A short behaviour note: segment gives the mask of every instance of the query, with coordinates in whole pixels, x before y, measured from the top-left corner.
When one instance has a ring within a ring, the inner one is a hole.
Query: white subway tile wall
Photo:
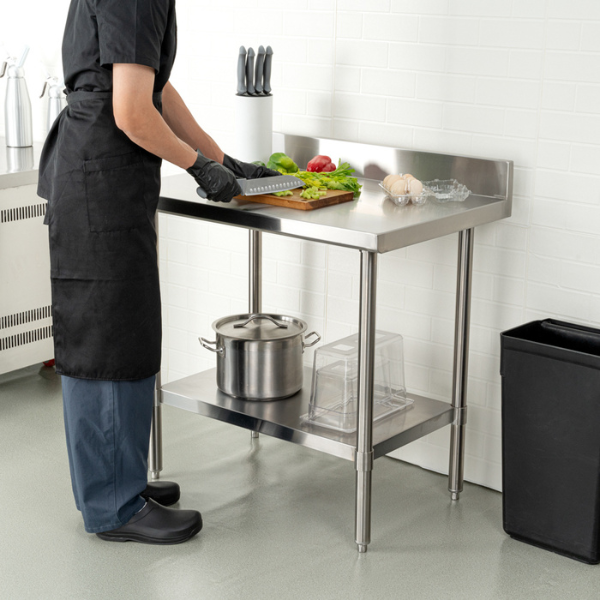
[[[235,73],[238,46],[273,46],[274,129],[285,132],[457,154],[510,159],[515,161],[514,210],[511,219],[476,230],[474,268],[466,480],[501,489],[500,332],[528,320],[553,317],[600,327],[600,3],[596,0],[297,0],[288,8],[276,0],[178,0],[179,50],[172,78],[198,119],[226,151],[233,152]],[[213,355],[199,346],[198,336],[212,338],[211,322],[227,314],[247,311],[247,233],[241,230],[161,215],[160,220],[160,261],[164,312],[164,380],[168,382],[214,365]],[[456,235],[380,256],[377,327],[404,335],[407,387],[413,392],[450,400],[456,253]],[[358,252],[270,235],[264,235],[264,310],[299,315],[328,342],[357,331],[359,282]],[[11,7],[22,26],[0,32],[7,45],[27,40],[33,47],[32,55],[56,73],[60,68],[60,36],[69,0],[62,0],[45,9],[34,39],[23,8]],[[448,430],[444,429],[393,454],[398,457],[440,472],[447,472]],[[43,102],[34,94],[42,80],[33,62],[27,68],[38,139],[43,139]],[[306,351],[307,366],[314,355]]]

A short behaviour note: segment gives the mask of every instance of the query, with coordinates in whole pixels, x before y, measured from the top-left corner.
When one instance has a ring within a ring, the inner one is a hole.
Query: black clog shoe
[[[194,510],[183,510],[167,508],[149,499],[143,509],[133,516],[128,523],[116,529],[95,534],[100,538],[107,541],[124,542],[131,541],[148,544],[167,545],[182,543],[196,535],[202,529],[202,519],[200,513]]]

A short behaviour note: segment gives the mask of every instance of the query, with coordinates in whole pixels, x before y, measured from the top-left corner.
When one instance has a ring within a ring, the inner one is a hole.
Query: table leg
[[[162,405],[160,400],[161,388],[161,376],[160,372],[156,376],[156,382],[153,411],[150,439],[150,443],[148,465],[151,480],[155,481],[159,479],[163,466],[162,431]]]
[[[459,231],[458,249],[457,282],[455,327],[452,405],[455,409],[455,418],[451,428],[449,475],[449,483],[448,488],[454,501],[458,500],[463,488],[465,440],[467,413],[467,390],[471,291],[474,235],[474,229]]]
[[[361,250],[359,341],[359,369],[358,380],[359,390],[358,407],[357,442],[355,458],[356,480],[355,529],[355,539],[360,553],[366,552],[371,537],[371,495],[372,473],[374,459],[373,444],[373,378],[375,342],[377,267],[377,253]]]
[[[254,230],[249,230],[249,311],[251,314],[260,313],[262,310],[262,232]],[[259,437],[259,433],[255,431],[251,431],[251,439],[255,439]]]
[[[162,417],[161,394],[161,372],[156,375],[153,410],[150,437],[148,461],[148,468],[151,480],[154,481],[159,479],[161,471],[163,467],[162,436]],[[159,215],[157,211],[155,218],[155,227],[157,242],[156,246],[157,250],[157,259],[160,265],[159,242]]]

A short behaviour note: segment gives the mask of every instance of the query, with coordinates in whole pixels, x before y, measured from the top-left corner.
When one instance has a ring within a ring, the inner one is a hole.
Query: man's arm
[[[217,201],[228,202],[242,191],[233,172],[222,165],[223,154],[214,141],[201,130],[197,124],[191,135],[186,134],[185,127],[190,126],[189,119],[195,122],[183,104],[169,113],[177,116],[171,121],[178,132],[173,130],[151,102],[155,76],[153,68],[135,64],[114,63],[113,68],[113,111],[116,124],[134,143],[154,154],[186,170],[204,190],[209,199]],[[216,152],[220,153],[220,162],[212,159]],[[178,137],[177,133],[181,134],[185,139]],[[190,141],[193,145],[188,144],[185,140]],[[201,148],[197,152],[194,148]],[[208,157],[203,151],[207,151]]]
[[[175,134],[193,148],[198,149],[206,156],[211,159],[223,164],[224,153],[217,144],[198,124],[192,114],[179,94],[169,81],[163,89],[162,103],[163,101],[163,118]]]
[[[188,169],[195,163],[197,156],[196,150],[173,131],[154,106],[152,102],[152,98],[155,75],[154,68],[135,64],[113,64],[113,111],[117,127],[123,131],[132,141],[148,151],[184,169]]]

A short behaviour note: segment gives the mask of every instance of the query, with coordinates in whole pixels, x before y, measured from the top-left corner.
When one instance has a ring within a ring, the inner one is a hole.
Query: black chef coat
[[[48,135],[41,158],[38,194],[49,202],[45,221],[49,226],[55,352],[57,372],[73,377],[109,380],[134,380],[148,377],[160,371],[161,309],[154,222],[160,189],[160,159],[135,144],[116,126],[112,106],[112,64],[131,63],[149,66],[155,70],[154,106],[161,111],[161,91],[169,78],[176,51],[175,0],[71,0],[63,41],[63,62],[68,106],[59,116]]]

